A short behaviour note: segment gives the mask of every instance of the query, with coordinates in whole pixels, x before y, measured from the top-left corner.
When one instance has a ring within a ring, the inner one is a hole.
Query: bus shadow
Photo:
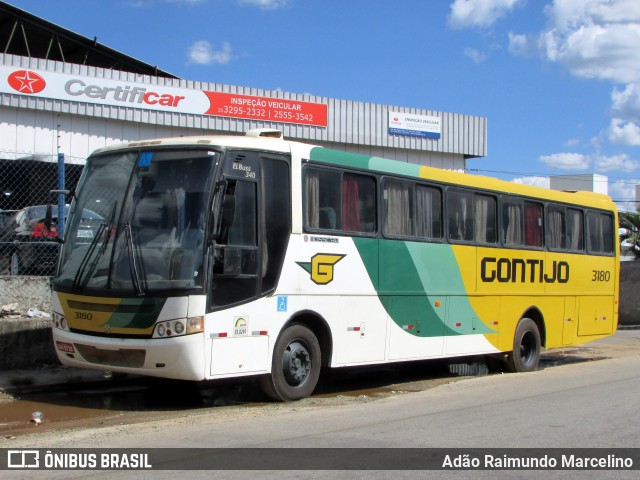
[[[0,403],[0,417],[5,422],[0,424],[0,432],[11,430],[18,426],[29,426],[29,419],[33,412],[42,411],[46,422],[52,423],[97,418],[107,415],[123,413],[145,414],[154,412],[179,413],[192,410],[236,406],[259,406],[270,402],[260,389],[256,377],[251,377],[199,382],[182,381],[123,375],[115,375],[110,379],[84,383],[80,382],[40,391],[22,392],[14,402]],[[317,387],[309,401],[344,397],[369,399],[400,393],[426,390],[461,377],[477,377],[491,374],[482,356],[448,361],[440,360],[414,361],[382,365],[350,367],[323,370]],[[540,368],[545,369],[573,363],[593,361],[604,359],[597,351],[583,348],[547,351],[541,357]]]

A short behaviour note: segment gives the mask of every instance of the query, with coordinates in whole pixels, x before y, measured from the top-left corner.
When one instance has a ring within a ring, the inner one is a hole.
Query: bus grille
[[[76,343],[74,346],[84,359],[91,363],[109,366],[141,368],[144,364],[146,351],[142,349],[129,349],[109,350],[99,349],[93,346],[85,345]]]

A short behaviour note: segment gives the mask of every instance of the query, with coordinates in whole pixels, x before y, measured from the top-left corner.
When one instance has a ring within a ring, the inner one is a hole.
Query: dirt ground
[[[118,379],[115,383],[98,371],[88,371],[51,366],[31,371],[0,372],[0,448],[71,446],[101,438],[115,438],[131,430],[152,432],[164,425],[189,425],[205,421],[224,422],[248,416],[276,415],[292,411],[364,403],[453,384],[474,376],[487,375],[486,371],[474,364],[463,365],[458,372],[426,372],[426,362],[335,372],[320,385],[312,397],[294,403],[273,403],[266,401],[255,384],[250,382],[199,385],[193,389],[180,383],[149,380],[142,377]],[[640,355],[640,330],[621,330],[614,336],[581,346],[545,351],[540,368],[550,368],[570,363],[616,359]],[[42,424],[31,421],[35,411],[43,412]]]

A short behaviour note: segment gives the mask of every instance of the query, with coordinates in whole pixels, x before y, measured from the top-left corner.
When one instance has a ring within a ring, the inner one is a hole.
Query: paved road
[[[485,376],[448,383],[421,391],[387,396],[376,401],[363,398],[334,404],[313,398],[294,404],[269,404],[259,408],[231,408],[212,414],[205,409],[172,419],[140,424],[21,437],[0,446],[13,448],[40,447],[125,447],[129,448],[154,447],[252,447],[312,448],[325,447],[380,447],[413,448],[516,447],[539,448],[574,447],[640,447],[640,331],[624,331],[612,338],[597,342],[584,351],[598,360],[566,364],[527,374]],[[540,472],[357,472],[345,473],[356,478],[540,478]],[[633,472],[597,471],[564,471],[550,473],[555,478],[638,478]],[[338,478],[345,472],[261,472],[261,478]],[[196,472],[189,472],[189,478],[256,478],[254,472]],[[47,472],[42,478],[104,478],[93,472]],[[136,473],[136,478],[171,478],[168,472]],[[123,473],[109,473],[108,478],[130,478]]]

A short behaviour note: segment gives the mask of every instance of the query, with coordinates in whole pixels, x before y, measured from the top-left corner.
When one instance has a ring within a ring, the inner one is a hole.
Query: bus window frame
[[[586,226],[585,221],[586,217],[586,213],[585,209],[577,205],[567,204],[556,202],[547,202],[544,209],[544,213],[545,233],[544,231],[545,244],[549,252],[557,253],[578,254],[582,254],[586,253]],[[549,236],[551,235],[551,228],[549,222],[551,221],[551,217],[549,214],[552,209],[561,209],[566,222],[567,210],[573,210],[579,212],[581,215],[582,226],[581,224],[582,248],[580,249],[574,249],[558,247],[552,247]]]
[[[443,226],[443,235],[448,243],[456,245],[461,245],[487,247],[501,247],[499,216],[500,195],[496,192],[489,190],[466,187],[460,187],[456,185],[447,185],[443,193],[443,209],[444,213]],[[452,238],[449,234],[450,230],[449,219],[449,192],[456,193],[463,193],[471,195],[471,204],[472,224],[473,228],[472,233],[473,238],[469,240]],[[494,202],[494,218],[495,242],[480,242],[476,240],[476,233],[475,204],[476,195],[493,198]]]
[[[445,187],[444,185],[418,181],[410,177],[386,175],[381,175],[379,183],[379,205],[378,209],[379,215],[379,227],[381,238],[392,240],[409,241],[427,243],[444,243],[444,227],[445,223],[444,216],[444,191]],[[440,217],[439,236],[435,237],[426,237],[420,236],[415,233],[407,235],[392,234],[385,232],[386,218],[386,209],[384,205],[384,198],[385,184],[389,182],[393,182],[410,184],[412,187],[413,200],[412,198],[413,215],[412,220],[416,221],[416,188],[421,187],[429,188],[438,192],[440,201],[439,210]]]
[[[548,202],[543,199],[533,197],[528,197],[511,194],[505,194],[500,196],[498,209],[500,236],[499,242],[500,248],[522,250],[541,251],[539,252],[548,251],[546,235],[547,228],[546,221],[546,207]],[[506,243],[506,231],[502,216],[503,207],[508,203],[518,204],[522,206],[523,222],[523,229],[524,241],[522,244]],[[541,237],[542,241],[542,245],[530,245],[526,243],[526,236],[527,232],[525,222],[526,203],[534,204],[540,206],[542,211],[542,232]]]
[[[302,225],[304,233],[353,237],[376,238],[379,236],[380,226],[380,197],[379,192],[380,176],[369,172],[356,169],[344,168],[340,168],[330,165],[305,163],[303,166],[301,174],[302,192]],[[374,227],[371,232],[346,230],[342,227],[333,229],[329,228],[316,228],[308,226],[307,207],[308,196],[307,177],[309,170],[325,171],[339,175],[340,179],[340,215],[342,215],[342,208],[344,204],[344,193],[343,184],[345,175],[355,175],[373,180],[373,191],[374,197],[373,206],[375,210],[373,215]]]
[[[584,254],[603,257],[616,257],[616,242],[620,242],[615,235],[617,229],[616,224],[616,218],[613,212],[605,210],[590,208],[583,208],[584,228]],[[612,231],[612,247],[611,252],[598,252],[592,251],[588,248],[589,244],[589,238],[588,215],[590,213],[597,213],[609,217],[611,221]]]

